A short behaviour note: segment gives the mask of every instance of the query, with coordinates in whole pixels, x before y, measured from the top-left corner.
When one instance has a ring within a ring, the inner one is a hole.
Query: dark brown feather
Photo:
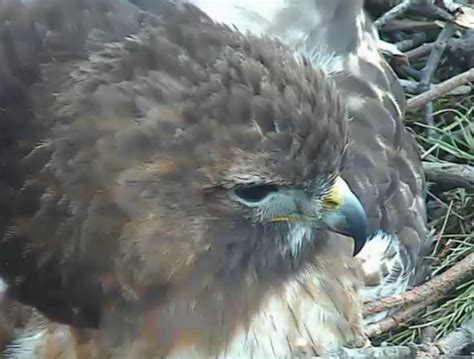
[[[0,4],[2,24],[0,100],[4,130],[0,157],[2,161],[0,209],[1,218],[0,272],[8,285],[7,297],[35,308],[33,325],[38,330],[47,329],[39,346],[44,358],[59,352],[101,352],[95,357],[117,357],[188,356],[245,355],[292,354],[299,337],[311,342],[317,355],[334,346],[359,346],[364,343],[360,306],[361,270],[345,238],[320,230],[303,242],[299,257],[280,250],[289,235],[290,223],[262,224],[251,210],[228,199],[231,188],[247,184],[269,184],[297,189],[318,198],[335,175],[341,174],[364,204],[372,234],[381,230],[399,237],[409,271],[427,244],[423,176],[414,139],[403,129],[404,95],[393,73],[373,45],[371,23],[361,15],[362,1],[336,1],[304,2],[305,6],[295,8],[263,37],[245,35],[227,26],[214,23],[205,13],[183,1],[159,1],[150,14],[126,2],[107,0],[45,0],[23,5],[13,0]],[[317,56],[337,55],[331,72],[307,53],[295,55],[292,48],[269,36],[279,36],[294,26],[296,18],[310,31],[307,41],[327,45]],[[320,10],[317,28],[311,30],[311,11]],[[372,59],[359,50],[368,44]]]
[[[13,142],[27,139],[34,123],[39,126],[23,153],[16,148],[5,154],[5,158],[17,158],[6,171],[35,163],[30,173],[13,181],[12,195],[35,203],[26,214],[13,208],[5,214],[4,235],[0,245],[0,271],[8,285],[8,296],[35,307],[51,319],[78,327],[101,328],[110,340],[124,345],[139,338],[145,327],[157,354],[164,354],[192,343],[208,354],[221,352],[234,332],[256,315],[271,290],[278,290],[307,263],[313,262],[318,249],[309,241],[304,245],[301,257],[296,260],[281,254],[279,246],[288,230],[287,225],[262,226],[246,214],[235,216],[239,209],[224,196],[228,189],[252,178],[311,191],[326,184],[345,164],[346,111],[332,84],[321,71],[295,59],[285,45],[267,38],[248,37],[215,23],[194,6],[168,3],[155,17],[125,3],[112,1],[46,1],[23,6],[14,1],[15,12],[1,6],[0,14],[18,27],[24,17],[31,19],[24,31],[9,33],[13,45],[2,50],[9,62],[21,65],[27,57],[34,71],[24,79],[13,68],[2,66],[10,82],[0,84],[2,93],[9,92],[9,83],[19,83],[20,97],[4,104],[7,114],[1,122],[19,127],[8,132]],[[352,340],[361,334],[357,312],[335,321]],[[336,303],[321,290],[328,306],[347,306],[355,299],[349,296]],[[326,288],[342,293],[351,273],[341,275],[341,281]],[[28,45],[39,44],[25,57],[21,52],[20,39]],[[20,109],[30,103],[31,110],[24,121]],[[33,151],[21,166],[19,158]]]

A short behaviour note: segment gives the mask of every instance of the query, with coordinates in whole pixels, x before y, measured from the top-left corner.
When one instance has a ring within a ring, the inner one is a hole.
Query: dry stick
[[[369,325],[366,329],[365,333],[369,338],[378,336],[386,332],[399,326],[408,320],[413,319],[414,315],[426,308],[427,303],[423,302],[412,306],[376,323]]]
[[[399,67],[399,70],[410,77],[411,77],[418,81],[421,80],[422,75],[421,71],[418,70],[411,67],[407,65],[403,65]]]
[[[411,80],[399,79],[399,81],[403,88],[406,94],[418,95],[420,94],[418,89],[419,87],[419,82]],[[450,96],[458,96],[467,95],[471,93],[472,87],[469,85],[462,85],[450,91],[445,95]],[[444,136],[444,138],[448,138],[454,136],[458,138],[463,138],[464,131],[460,130],[455,131],[451,132]]]
[[[383,26],[383,32],[404,31],[422,31],[435,29],[441,27],[436,22],[430,21],[422,21],[405,19],[403,20],[393,20]]]
[[[433,139],[437,138],[438,137],[438,133],[434,130],[435,124],[433,116],[434,109],[433,102],[428,102],[425,106],[423,110],[423,122],[429,126],[426,130],[426,134],[428,138]],[[420,86],[419,89],[427,89],[425,88]]]
[[[407,346],[381,346],[379,347],[355,348],[351,349],[347,348],[341,348],[332,352],[325,354],[324,358],[353,359],[362,359],[385,358],[410,359],[414,359],[415,350]]]
[[[432,51],[432,47],[434,46],[434,42],[429,42],[431,43],[425,43],[418,47],[411,50],[405,52],[405,57],[406,55],[409,60],[414,60],[420,57],[426,56],[428,54]]]
[[[449,39],[447,43],[447,47],[448,51],[452,53],[459,51],[464,55],[469,55],[469,52],[474,52],[474,36],[468,36],[462,39],[454,38]],[[409,50],[405,52],[405,56],[410,60],[415,60],[420,57],[426,56],[432,49],[434,42],[428,42],[423,44],[416,48]]]
[[[458,328],[454,330],[447,335],[436,342],[431,342],[426,344],[422,344],[417,354],[417,358],[429,356],[430,357],[438,357],[442,355],[447,355],[451,356],[459,354],[463,350],[474,342],[474,318],[463,324]]]
[[[397,295],[366,303],[362,312],[366,315],[381,312],[399,306],[422,302],[423,308],[436,301],[458,285],[464,279],[474,275],[474,253],[471,253],[452,267],[443,273],[435,277],[429,281],[401,295]],[[394,317],[401,313],[397,313]],[[386,320],[382,320],[379,324]],[[391,318],[386,319],[391,321]]]
[[[427,39],[427,35],[423,32],[418,32],[420,33],[415,33],[411,38],[397,42],[396,45],[399,50],[403,52],[416,47],[424,43],[426,43]]]
[[[434,74],[439,66],[442,56],[447,46],[447,42],[456,31],[456,25],[451,22],[447,22],[439,34],[428,58],[426,65],[423,69],[419,89],[422,92],[429,90],[433,81]],[[431,127],[434,127],[433,112],[433,105],[430,100],[425,106],[423,113],[423,119],[426,124]],[[435,137],[436,133],[433,128],[428,128],[427,133],[428,137]]]
[[[455,188],[465,188],[469,190],[474,190],[474,167],[472,166],[452,163],[443,163],[423,162],[423,163],[423,168],[429,182],[433,182],[435,183],[444,190],[449,190]]]
[[[450,12],[435,5],[430,3],[429,5],[420,9],[424,14],[427,11],[431,13],[431,17],[438,18],[439,18],[445,21],[453,21],[454,17]]]
[[[423,344],[421,348],[417,350],[417,358],[429,356],[433,357],[437,357],[441,355],[454,355],[458,354],[465,348],[473,343],[474,339],[474,318],[453,331],[443,338],[434,343],[430,342]],[[425,307],[425,303],[421,303],[387,319],[375,324],[369,325],[365,332],[368,337],[375,337],[395,328],[421,310]],[[388,347],[370,347],[354,351],[354,355],[350,355],[351,349],[345,351],[348,355],[340,357],[349,358],[353,357],[358,358],[372,358],[377,356],[371,355],[374,350],[379,357],[414,357],[408,347],[400,346]],[[387,349],[392,351],[382,352]]]
[[[454,355],[458,354],[466,347],[474,342],[474,318],[473,318],[453,331],[449,334],[435,343],[433,344],[438,350],[441,354],[450,355]]]
[[[421,107],[433,100],[440,97],[445,94],[454,89],[460,86],[470,82],[474,82],[474,68],[455,76],[433,87],[429,90],[417,96],[412,98],[407,101],[407,110],[413,110]]]
[[[397,5],[388,11],[378,19],[374,22],[375,27],[379,29],[385,24],[390,21],[401,15],[415,5],[419,4],[421,0],[404,0],[403,2]]]

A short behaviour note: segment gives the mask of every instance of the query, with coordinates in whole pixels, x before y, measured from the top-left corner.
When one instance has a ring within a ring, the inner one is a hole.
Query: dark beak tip
[[[362,250],[366,243],[368,238],[368,225],[365,210],[362,209],[362,215],[360,215],[355,226],[353,233],[354,245],[354,253],[353,255],[355,256]]]
[[[361,235],[361,236],[357,238],[354,238],[354,251],[353,256],[355,256],[361,251],[365,244],[367,240],[367,235]]]

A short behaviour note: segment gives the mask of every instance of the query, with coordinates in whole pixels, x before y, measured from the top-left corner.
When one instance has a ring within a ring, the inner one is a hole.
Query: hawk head
[[[114,42],[98,30],[84,37],[88,54],[61,56],[61,63],[51,61],[57,49],[66,54],[75,34],[61,29],[61,23],[54,30],[54,47],[44,43],[44,76],[33,95],[38,97],[29,116],[43,120],[45,142],[28,157],[40,169],[26,185],[36,190],[23,192],[30,197],[39,194],[36,208],[10,229],[0,248],[0,270],[8,281],[10,294],[63,322],[121,332],[130,322],[135,329],[148,320],[148,312],[154,310],[159,320],[152,320],[153,341],[164,352],[189,341],[207,344],[212,339],[220,351],[230,332],[257,313],[270,289],[281,288],[292,274],[300,274],[306,265],[318,267],[316,255],[335,245],[328,230],[354,237],[356,254],[367,239],[367,219],[363,208],[340,175],[348,159],[348,121],[345,107],[330,79],[303,58],[298,58],[279,41],[245,35],[215,23],[195,6],[167,2],[157,17],[127,11],[127,22],[117,15],[114,29],[131,28],[137,33]],[[323,276],[315,290],[323,306],[348,287],[353,294],[355,285],[346,273],[332,284]],[[335,310],[326,316],[337,329],[352,331],[352,312],[342,319],[333,314],[357,300],[348,295],[327,305]],[[106,26],[98,14],[97,24],[91,18],[91,27]],[[121,3],[104,1],[112,9]],[[335,270],[349,266],[331,263]],[[71,9],[74,0],[60,5]],[[316,272],[328,272],[323,263]],[[34,11],[48,11],[47,5]],[[46,23],[37,32],[49,28]],[[72,29],[65,20],[65,29]]]
[[[216,275],[231,276],[254,270],[256,276],[296,269],[319,248],[318,237],[324,244],[324,231],[333,230],[355,238],[355,253],[360,250],[367,237],[365,213],[360,203],[339,174],[346,161],[347,136],[345,108],[331,83],[322,72],[305,63],[291,58],[286,50],[277,43],[251,37],[247,39],[239,36],[239,44],[232,49],[225,47],[216,60],[209,63],[205,73],[194,89],[189,90],[187,84],[180,84],[178,92],[183,96],[180,106],[162,102],[142,120],[135,130],[139,132],[130,144],[124,141],[119,153],[131,153],[129,149],[148,144],[156,148],[146,161],[123,169],[111,189],[117,204],[131,221],[125,226],[126,234],[121,242],[124,255],[133,261],[121,268],[150,267],[144,272],[151,281],[166,275],[171,276],[201,263]],[[152,127],[151,131],[137,130],[147,126]]]

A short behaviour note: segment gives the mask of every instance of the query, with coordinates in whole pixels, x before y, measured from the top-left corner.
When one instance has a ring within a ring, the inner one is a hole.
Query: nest
[[[429,225],[434,231],[435,240],[431,255],[429,276],[424,283],[401,296],[382,299],[372,303],[366,303],[365,312],[377,312],[387,308],[399,308],[396,313],[381,322],[371,325],[367,330],[373,344],[385,346],[387,356],[410,357],[428,355],[469,355],[474,349],[474,121],[474,6],[466,1],[433,0],[377,1],[366,0],[366,4],[379,30],[382,50],[399,77],[408,97],[408,111],[405,124],[414,134],[420,147],[428,184],[427,202]]]

